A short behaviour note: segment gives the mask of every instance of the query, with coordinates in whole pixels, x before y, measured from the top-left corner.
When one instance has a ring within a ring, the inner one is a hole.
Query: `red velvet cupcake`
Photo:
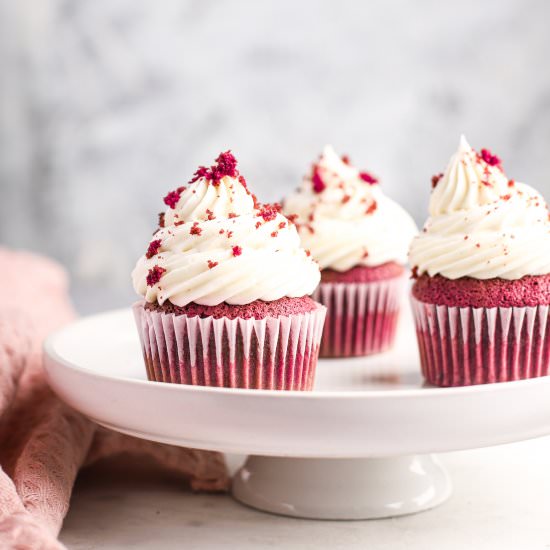
[[[458,153],[452,158],[445,173],[434,177],[429,218],[422,233],[412,243],[410,256],[415,282],[412,289],[412,299],[423,374],[429,383],[440,386],[457,386],[510,381],[548,375],[550,367],[549,313],[550,297],[550,226],[546,204],[541,195],[527,185],[510,180],[504,175],[499,158],[484,149],[478,155],[462,137]]]
[[[326,147],[322,155],[297,191],[284,202],[284,212],[296,220],[302,242],[322,268],[321,282],[313,297],[329,308],[321,345],[321,357],[344,357],[359,356],[386,351],[393,344],[406,279],[404,266],[410,241],[416,232],[416,226],[408,214],[398,205],[381,192],[377,178],[366,172],[361,172],[351,166],[347,157],[339,158],[331,147]]]
[[[309,297],[320,279],[319,268],[301,247],[295,226],[280,213],[277,205],[261,205],[249,191],[243,178],[237,170],[235,158],[228,152],[220,155],[212,168],[200,167],[188,185],[171,192],[164,199],[169,208],[160,218],[160,226],[133,272],[134,287],[145,299],[133,306],[143,351],[148,378],[154,381],[237,388],[296,390],[311,390],[313,383],[325,313],[325,308]]]

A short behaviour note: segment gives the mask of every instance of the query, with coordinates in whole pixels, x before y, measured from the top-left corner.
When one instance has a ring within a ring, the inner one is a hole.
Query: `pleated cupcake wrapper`
[[[138,302],[133,308],[149,380],[185,384],[237,388],[296,390],[312,390],[326,308],[320,305],[312,312],[259,320],[253,319],[204,318],[170,314],[144,309],[144,302]]]
[[[480,308],[440,306],[424,303],[412,298],[412,306],[414,315],[423,375],[429,383],[440,386],[457,386],[512,381],[548,375],[550,362],[549,317],[549,306]]]
[[[381,281],[350,283],[321,283],[314,293],[313,298],[328,308],[320,352],[321,357],[346,357],[367,355],[387,350],[393,345],[406,277],[397,277]]]

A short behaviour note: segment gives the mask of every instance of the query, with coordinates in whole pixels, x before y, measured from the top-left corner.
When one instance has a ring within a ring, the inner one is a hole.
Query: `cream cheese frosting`
[[[148,301],[162,304],[167,300],[178,306],[184,306],[192,302],[213,307],[223,302],[240,306],[257,300],[272,301],[285,297],[301,297],[312,293],[320,281],[319,267],[302,247],[296,226],[281,214],[277,205],[260,205],[249,190],[243,177],[238,174],[234,157],[228,152],[218,156],[217,164],[210,168],[200,167],[188,185],[171,192],[164,198],[168,208],[164,214],[162,226],[155,234],[146,254],[141,257],[132,273],[134,289]]]
[[[499,159],[483,148],[480,154],[473,150],[462,135],[457,153],[451,159],[443,175],[434,179],[429,209],[430,215],[422,231],[412,242],[409,256],[411,264],[418,274],[441,275],[450,279],[469,277],[480,279],[499,278],[513,280],[528,275],[541,275],[550,273],[550,226],[548,209],[542,196],[530,186],[508,179],[503,170]]]
[[[283,210],[287,215],[295,215],[303,246],[310,251],[322,269],[331,269],[342,272],[357,266],[376,266],[389,262],[406,263],[408,247],[417,230],[414,220],[403,208],[383,193],[375,177],[350,165],[348,160],[337,155],[332,146],[326,146],[318,162],[313,167],[310,174],[306,175],[297,191],[284,201]]]

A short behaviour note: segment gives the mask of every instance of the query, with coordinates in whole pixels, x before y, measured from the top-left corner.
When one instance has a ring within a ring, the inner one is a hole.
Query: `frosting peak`
[[[550,225],[546,203],[537,191],[525,184],[509,180],[502,169],[500,159],[485,148],[479,153],[475,152],[462,137],[456,154],[452,157],[444,175],[433,180],[434,187],[430,202],[430,216],[425,225],[423,232],[414,239],[410,251],[410,262],[418,274],[427,273],[431,276],[439,274],[449,279],[468,277],[480,279],[500,278],[512,280],[528,275],[541,275],[550,273]]]
[[[328,268],[340,271],[346,271],[357,265],[374,266],[391,261],[405,263],[409,243],[416,232],[416,227],[411,217],[398,205],[382,193],[376,177],[369,173],[360,171],[350,163],[348,157],[340,157],[331,146],[326,146],[318,161],[304,178],[299,189],[284,201],[284,212],[288,215],[295,215],[303,245],[310,250],[322,269]]]
[[[285,297],[299,297],[313,293],[320,279],[319,267],[300,246],[300,241],[295,225],[281,214],[279,205],[261,205],[248,189],[246,182],[238,171],[236,158],[228,151],[218,156],[214,165],[208,168],[200,166],[188,184],[169,193],[164,199],[168,208],[160,219],[160,227],[133,271],[132,276],[135,290],[148,301],[162,303],[167,300],[178,306],[184,306],[192,302],[210,306],[226,303],[243,305],[257,300],[272,301]]]
[[[485,148],[479,155],[468,143],[462,134],[457,152],[452,156],[443,176],[434,182],[434,189],[431,196],[429,211],[432,216],[459,211],[478,205],[485,205],[493,202],[506,193],[509,181],[502,169],[499,159]]]

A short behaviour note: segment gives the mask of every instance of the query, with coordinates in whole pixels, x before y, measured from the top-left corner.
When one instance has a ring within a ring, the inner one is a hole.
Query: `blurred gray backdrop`
[[[320,1],[270,0],[257,1],[125,0],[0,0],[0,232],[2,244],[48,253],[66,265],[73,276],[73,294],[82,312],[126,305],[134,299],[129,274],[137,257],[145,251],[166,191],[186,182],[198,164],[210,163],[220,150],[232,148],[251,187],[264,200],[276,200],[292,189],[325,143],[331,143],[356,163],[380,176],[387,193],[402,202],[421,224],[426,214],[431,174],[443,170],[463,131],[474,147],[488,146],[502,157],[509,176],[530,183],[547,195],[550,190],[550,31],[550,2],[517,0]]]

